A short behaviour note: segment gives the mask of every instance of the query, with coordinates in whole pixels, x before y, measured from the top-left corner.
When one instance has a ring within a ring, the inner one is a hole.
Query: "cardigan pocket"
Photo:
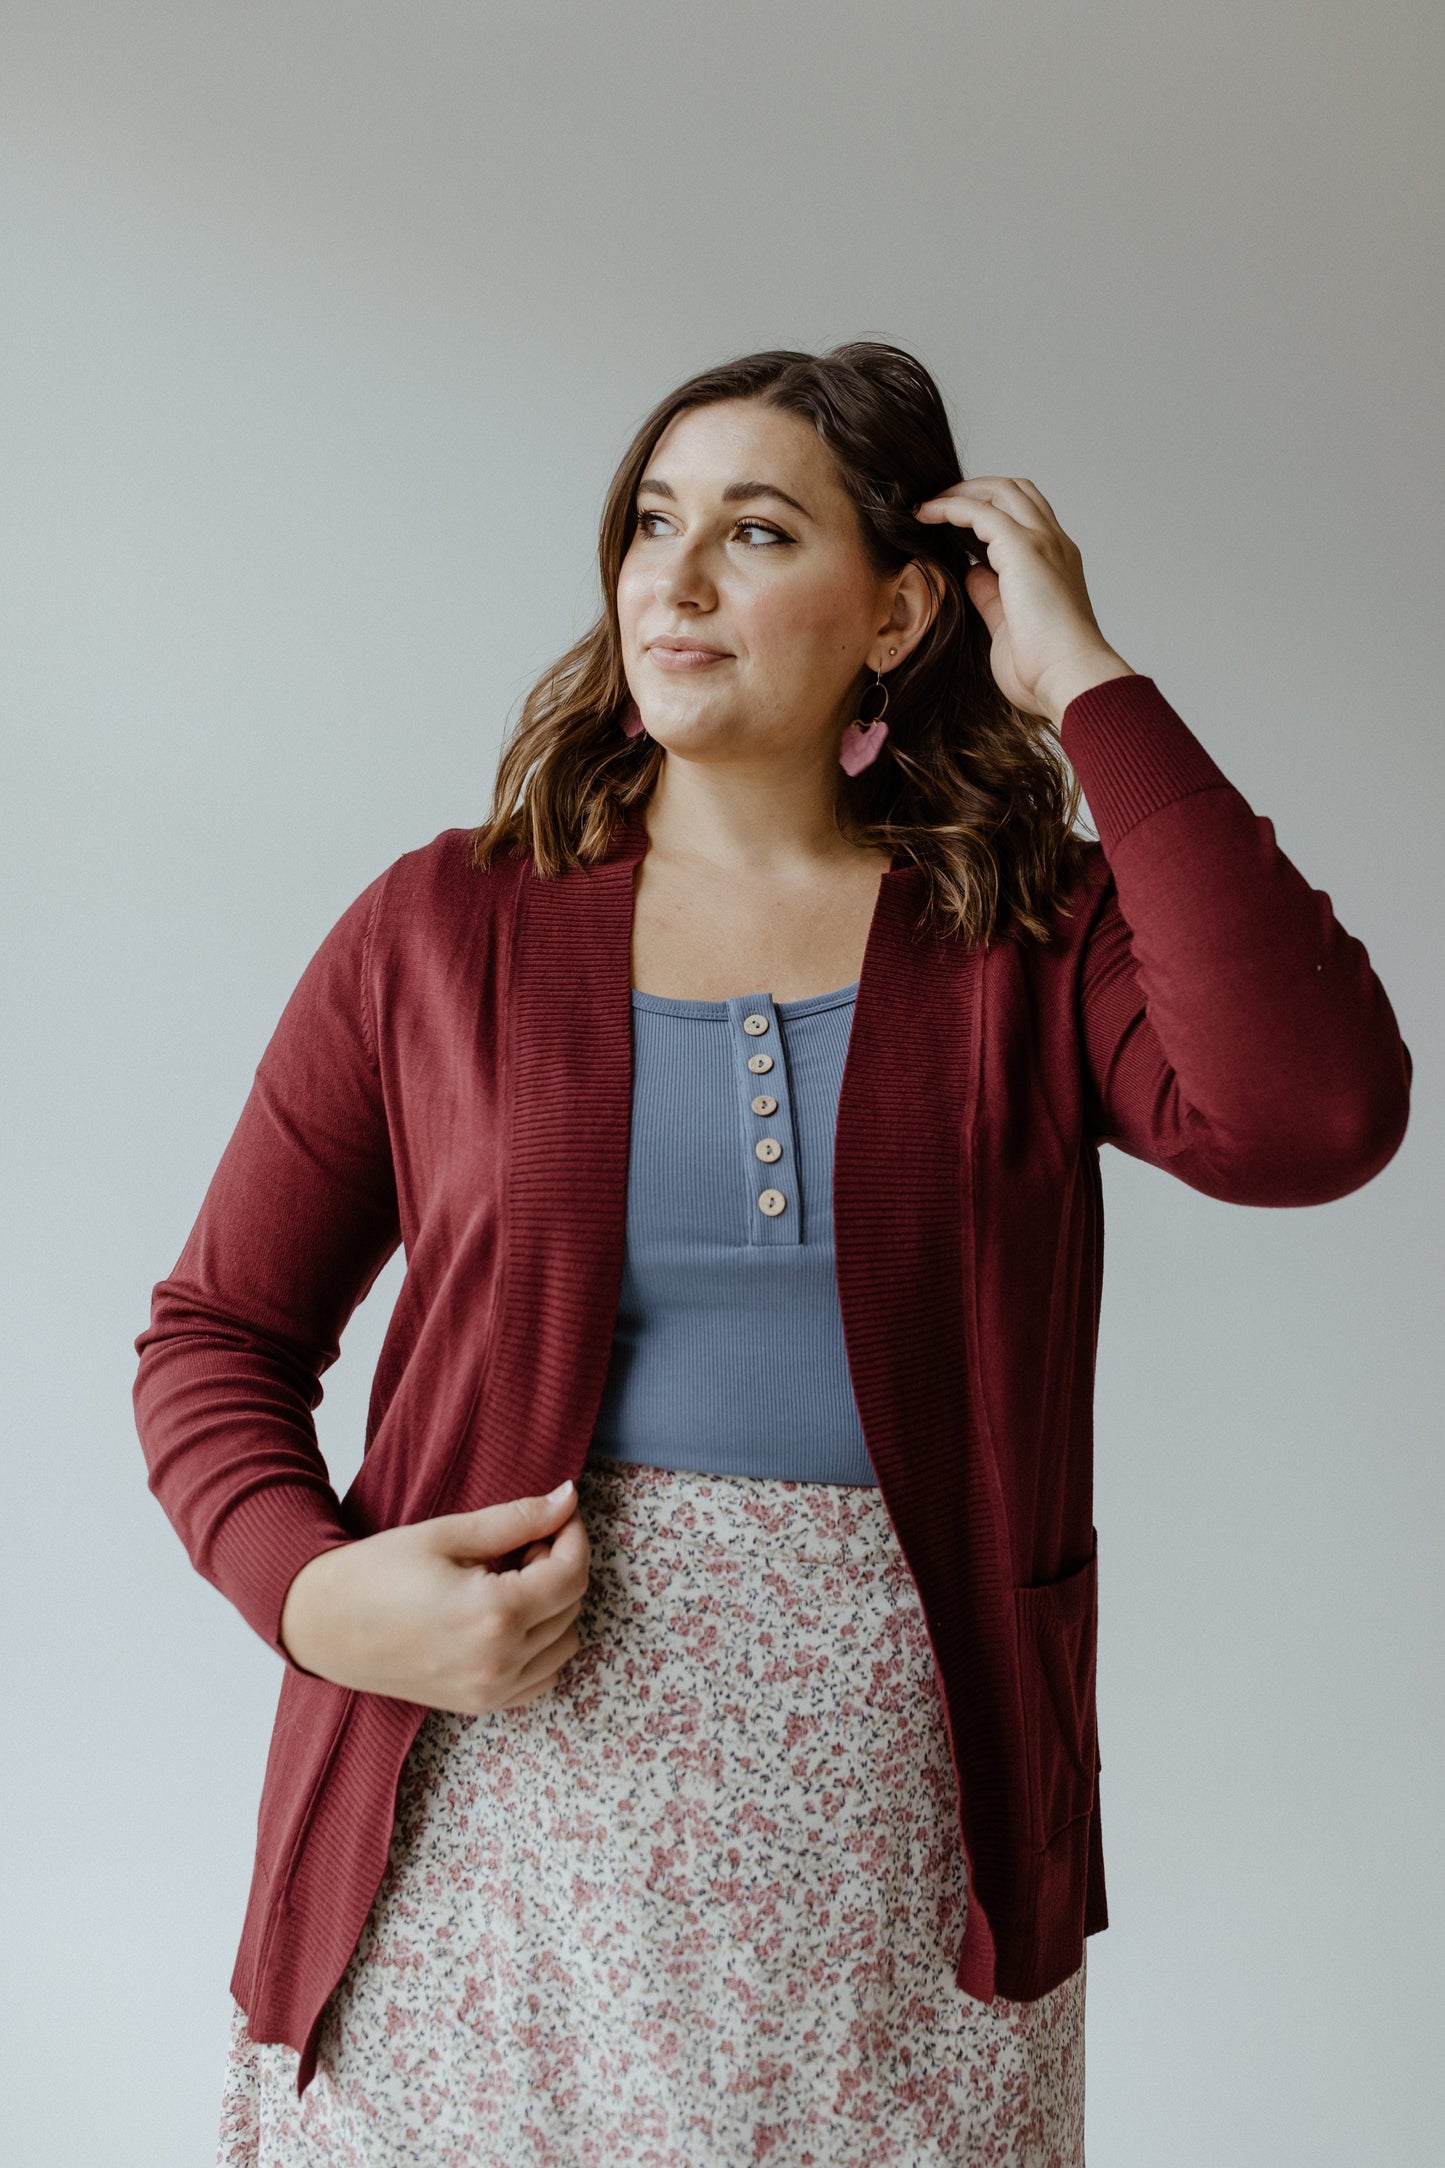
[[[1097,1612],[1097,1529],[1091,1529],[1091,1556],[1080,1566],[1058,1580],[1014,1589],[1027,1754],[1031,1847],[1042,1851],[1069,1823],[1091,1812],[1098,1759],[1096,1700]]]

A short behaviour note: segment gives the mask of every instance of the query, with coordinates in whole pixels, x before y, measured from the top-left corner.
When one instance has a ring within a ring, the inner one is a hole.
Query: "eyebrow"
[[[722,491],[722,501],[727,504],[748,501],[763,497],[775,498],[790,506],[811,521],[815,518],[804,505],[777,486],[761,480],[744,480],[729,485]],[[645,477],[637,484],[637,494],[651,493],[676,502],[676,493],[669,483],[659,477]]]

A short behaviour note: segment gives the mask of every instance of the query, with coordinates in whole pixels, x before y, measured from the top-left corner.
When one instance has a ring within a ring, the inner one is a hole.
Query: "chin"
[[[658,731],[703,731],[735,726],[732,721],[736,714],[737,703],[718,696],[718,692],[699,688],[680,688],[671,696],[653,697],[647,706],[639,705],[647,730],[652,731],[655,723]]]

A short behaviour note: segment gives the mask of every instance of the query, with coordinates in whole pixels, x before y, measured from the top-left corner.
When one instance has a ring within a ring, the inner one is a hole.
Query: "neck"
[[[821,766],[781,773],[775,768],[707,765],[665,752],[657,781],[642,812],[650,849],[668,860],[702,862],[720,869],[763,878],[854,858],[872,846],[840,833],[836,820],[837,782]]]

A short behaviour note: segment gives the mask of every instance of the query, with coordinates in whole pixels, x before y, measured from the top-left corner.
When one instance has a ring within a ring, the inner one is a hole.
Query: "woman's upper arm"
[[[317,1442],[312,1412],[322,1397],[320,1375],[337,1358],[342,1329],[401,1240],[390,1139],[369,1002],[370,949],[387,877],[384,873],[348,907],[317,949],[284,1007],[176,1266],[153,1290],[150,1323],[136,1340],[135,1415],[153,1489],[195,1564],[282,1655],[278,1621],[289,1581],[311,1555],[351,1537]]]

